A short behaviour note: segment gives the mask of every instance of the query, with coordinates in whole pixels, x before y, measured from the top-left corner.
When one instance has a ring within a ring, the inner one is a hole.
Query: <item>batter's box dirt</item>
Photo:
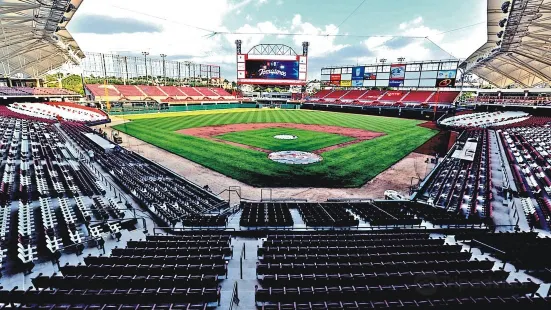
[[[290,128],[328,133],[354,138],[354,140],[334,145],[313,151],[316,154],[321,154],[325,152],[340,148],[376,138],[385,135],[384,133],[370,131],[361,129],[336,126],[284,123],[251,123],[247,124],[235,124],[212,126],[198,127],[179,130],[178,133],[207,139],[232,145],[255,150],[270,154],[272,151],[252,146],[216,138],[216,136],[234,132],[238,132],[250,130],[255,130],[269,128]]]

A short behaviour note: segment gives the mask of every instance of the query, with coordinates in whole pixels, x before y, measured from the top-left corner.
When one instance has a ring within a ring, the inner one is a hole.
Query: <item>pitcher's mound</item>
[[[303,165],[310,164],[322,161],[324,159],[319,155],[312,153],[300,151],[281,151],[277,152],[269,153],[268,158],[273,161],[286,164]]]

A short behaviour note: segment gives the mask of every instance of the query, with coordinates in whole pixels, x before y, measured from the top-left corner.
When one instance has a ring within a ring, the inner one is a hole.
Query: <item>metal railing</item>
[[[229,309],[232,310],[235,304],[236,307],[237,306],[239,305],[240,301],[238,294],[238,284],[237,280],[234,284],[234,286],[232,294],[231,301]]]

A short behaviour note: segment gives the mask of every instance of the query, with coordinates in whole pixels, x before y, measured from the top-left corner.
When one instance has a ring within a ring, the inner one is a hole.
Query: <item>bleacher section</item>
[[[491,216],[490,199],[491,176],[490,171],[488,130],[471,130],[463,133],[446,157],[442,159],[437,167],[419,189],[417,200],[432,206],[443,209],[453,214],[461,214],[467,218],[475,218],[486,219]]]
[[[109,122],[109,117],[102,111],[95,108],[92,108],[77,104],[68,102],[45,102],[43,103],[14,103],[8,106],[7,109],[20,114],[44,119],[55,120],[62,119],[66,120],[84,122],[97,124],[102,123]]]
[[[446,118],[440,121],[438,125],[448,128],[460,129],[471,128],[493,128],[516,124],[530,119],[531,116],[527,112],[511,111],[499,111],[497,112],[487,112],[463,114]]]
[[[146,96],[151,97],[165,97],[167,96],[159,87],[155,86],[147,86],[141,85],[143,86],[139,86],[139,88]]]
[[[3,97],[80,97],[80,95],[74,92],[65,89],[57,88],[43,88],[21,87],[14,87],[0,86],[0,96]]]
[[[108,85],[106,86],[98,84],[87,84],[86,87],[90,95],[96,100],[105,100],[106,94],[105,89],[108,88],[107,96],[109,100],[114,101],[123,99],[132,100],[138,100],[153,99],[159,102],[176,102],[214,100],[226,100],[235,99],[235,96],[233,96],[221,88],[195,87],[158,86],[136,85]]]
[[[474,104],[492,105],[529,106],[549,106],[551,103],[551,98],[549,93],[543,94],[536,90],[533,92],[526,92],[522,91],[517,93],[513,93],[481,92],[475,97],[468,100],[467,99],[467,103]]]
[[[387,91],[371,90],[320,90],[319,92],[306,99],[306,103],[319,104],[332,104],[341,105],[364,106],[404,106],[421,108],[431,105],[438,105],[439,108],[446,108],[450,105],[455,102],[459,94],[459,91],[411,91],[391,90]]]

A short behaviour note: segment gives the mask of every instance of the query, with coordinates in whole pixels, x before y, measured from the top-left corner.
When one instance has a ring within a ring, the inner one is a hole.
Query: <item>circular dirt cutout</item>
[[[298,137],[294,135],[282,134],[280,135],[275,135],[273,138],[281,140],[291,140],[298,139]]]
[[[321,156],[313,153],[300,151],[281,151],[277,152],[269,153],[268,158],[271,160],[279,163],[297,165],[303,165],[315,163],[322,161],[323,159]]]

